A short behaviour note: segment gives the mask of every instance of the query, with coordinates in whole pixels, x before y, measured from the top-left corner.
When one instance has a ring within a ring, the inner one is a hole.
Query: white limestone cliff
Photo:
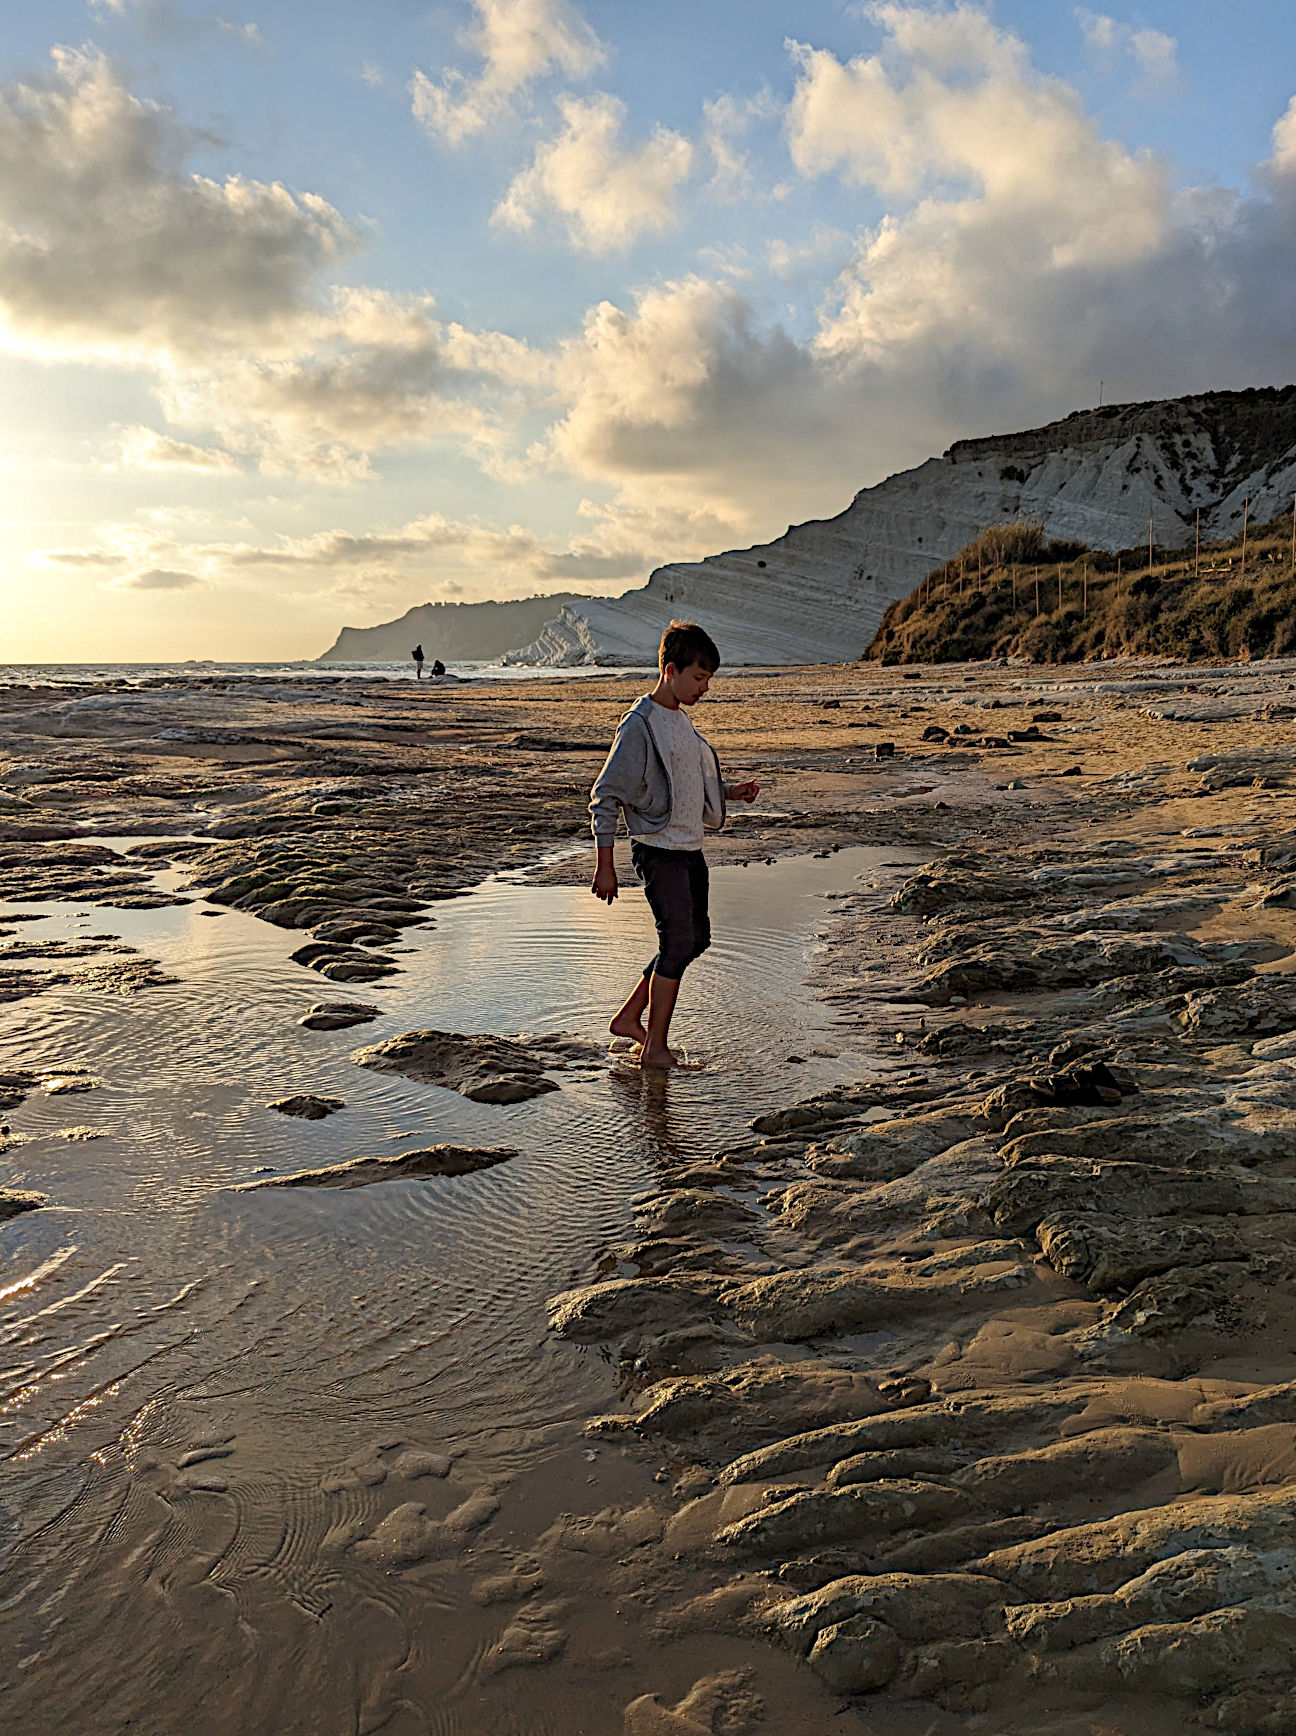
[[[1296,386],[1102,407],[1023,433],[957,442],[946,454],[864,489],[838,517],[794,526],[770,543],[660,568],[643,587],[616,599],[570,599],[533,642],[506,655],[506,663],[549,665],[653,663],[662,630],[674,616],[696,618],[713,634],[727,663],[806,663],[853,660],[870,641],[886,607],[990,525],[1016,519],[1037,519],[1050,537],[1104,549],[1146,546],[1150,526],[1158,547],[1180,547],[1192,541],[1199,510],[1203,541],[1234,534],[1248,498],[1252,524],[1291,510],[1296,487]]]

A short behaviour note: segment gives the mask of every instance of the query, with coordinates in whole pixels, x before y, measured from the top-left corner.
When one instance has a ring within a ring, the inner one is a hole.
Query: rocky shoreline
[[[844,922],[834,952],[843,974],[884,928],[912,958],[902,1042],[922,1068],[903,1083],[839,1090],[755,1121],[756,1138],[680,1175],[648,1202],[618,1276],[553,1299],[550,1324],[565,1338],[610,1344],[641,1389],[625,1412],[593,1421],[590,1433],[670,1455],[679,1474],[661,1552],[712,1569],[720,1583],[666,1618],[689,1628],[767,1635],[789,1648],[836,1694],[931,1702],[996,1732],[1102,1713],[1102,1730],[1208,1728],[1249,1736],[1293,1728],[1296,1542],[1296,1020],[1285,743],[1159,768],[1110,833],[1083,799],[1011,851],[960,848],[906,881],[885,909]],[[1207,798],[1212,824],[1182,825]]]
[[[1245,668],[1037,671],[837,669],[745,676],[720,684],[704,725],[728,764],[761,774],[770,801],[715,853],[732,862],[869,841],[921,846],[929,864],[839,901],[818,986],[840,1021],[878,1032],[876,1073],[757,1117],[748,1140],[664,1171],[595,1281],[552,1299],[552,1333],[616,1367],[623,1402],[554,1448],[544,1490],[515,1489],[455,1526],[396,1508],[356,1543],[402,1575],[470,1539],[476,1603],[510,1607],[495,1664],[543,1670],[549,1696],[606,1683],[606,1731],[645,1736],[767,1729],[1165,1735],[1201,1728],[1268,1736],[1296,1725],[1296,1255],[1296,826],[1296,738],[1286,665]],[[6,896],[114,901],[200,897],[309,934],[301,961],[336,981],[373,982],[399,969],[401,933],[487,873],[512,863],[561,880],[586,869],[555,848],[578,834],[590,773],[633,684],[605,680],[431,693],[174,688],[72,697],[31,689],[0,690]],[[485,1065],[487,1102],[534,1090],[544,1068],[506,1044],[472,1056],[447,1032],[402,1038],[467,1095]],[[148,992],[148,960],[99,961],[96,988]],[[475,1167],[474,1154],[406,1152],[412,1175]],[[11,930],[0,963],[16,979],[48,968]],[[0,1079],[11,1103],[49,1084],[34,1073]],[[368,1172],[320,1176],[328,1187],[380,1179]]]
[[[913,877],[894,901],[897,915],[924,911],[923,955],[941,960],[914,983],[914,1001],[947,1000],[952,964],[971,1010],[985,986],[1047,994],[1087,984],[1086,1003],[1023,1016],[981,1038],[967,1014],[929,1028],[917,1045],[932,1070],[905,1087],[837,1092],[764,1119],[761,1139],[724,1153],[645,1205],[630,1275],[554,1298],[552,1328],[568,1338],[609,1342],[637,1375],[658,1375],[627,1412],[591,1423],[596,1436],[637,1440],[687,1461],[685,1501],[668,1521],[664,1541],[721,1569],[726,1583],[689,1607],[688,1620],[777,1635],[837,1693],[889,1692],[983,1714],[1028,1696],[1151,1696],[1237,1734],[1291,1728],[1296,1494],[1295,1264],[1290,1250],[1296,1197],[1296,998],[1291,977],[1269,971],[1210,988],[1211,960],[1242,948],[1130,931],[1162,917],[1161,887],[1200,897],[1240,863],[1190,860],[1144,901],[1151,863],[1124,849],[1097,857],[1121,872],[1059,879],[1042,909],[1035,866],[1008,874],[989,856]],[[1118,947],[1092,933],[1050,944],[1049,904],[1067,918],[1095,906],[1124,889]],[[1105,1054],[1118,1087],[1098,1103],[1079,1064]],[[1263,901],[1273,884],[1257,877],[1244,893]],[[977,939],[993,909],[995,940]]]

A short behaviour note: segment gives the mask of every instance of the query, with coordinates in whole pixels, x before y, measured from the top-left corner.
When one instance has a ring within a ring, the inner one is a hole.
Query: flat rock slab
[[[19,1106],[29,1093],[39,1089],[52,1096],[91,1090],[99,1085],[100,1081],[78,1067],[57,1069],[20,1069],[0,1072],[0,1111]],[[4,991],[3,981],[0,977],[0,1001],[10,998]]]
[[[47,1196],[35,1191],[9,1188],[0,1188],[0,1222],[26,1212],[39,1209],[48,1203]]]
[[[344,1100],[303,1094],[275,1100],[267,1104],[267,1108],[289,1116],[310,1120],[322,1119],[344,1108]]]
[[[468,1174],[499,1164],[517,1155],[513,1148],[467,1148],[441,1144],[435,1147],[387,1156],[361,1157],[337,1164],[242,1184],[233,1191],[254,1191],[265,1188],[299,1187],[322,1188],[357,1188],[385,1181]]]
[[[296,1022],[304,1028],[315,1030],[328,1030],[344,1028],[372,1021],[380,1016],[380,1009],[368,1003],[346,1002],[315,1003]]]
[[[381,1072],[398,1073],[420,1082],[454,1090],[473,1101],[499,1104],[523,1101],[560,1088],[547,1074],[582,1062],[589,1065],[600,1053],[591,1045],[559,1037],[530,1038],[524,1041],[481,1034],[466,1035],[421,1029],[354,1052],[353,1058],[358,1064]]]
[[[344,982],[368,982],[392,974],[399,968],[387,955],[366,952],[360,948],[321,940],[312,940],[290,954],[294,962],[317,971],[331,981]],[[280,905],[261,906],[257,913],[263,919],[277,922]],[[294,904],[293,920],[285,920],[281,926],[301,926],[295,919],[298,912],[294,907],[302,901],[283,901]]]

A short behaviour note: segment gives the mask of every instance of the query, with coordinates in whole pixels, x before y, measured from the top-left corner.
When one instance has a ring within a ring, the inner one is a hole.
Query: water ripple
[[[36,1093],[8,1116],[18,1140],[5,1154],[5,1182],[46,1192],[53,1208],[10,1221],[0,1240],[0,1453],[10,1469],[7,1580],[23,1608],[58,1607],[69,1637],[42,1650],[42,1692],[59,1669],[62,1727],[103,1728],[104,1670],[114,1678],[113,1726],[151,1730],[147,1686],[181,1645],[189,1681],[232,1681],[258,1624],[276,1634],[274,1676],[334,1679],[327,1648],[283,1611],[326,1629],[336,1608],[353,1622],[337,1655],[349,1657],[372,1623],[375,1647],[420,1626],[436,1577],[420,1587],[420,1616],[377,1574],[363,1592],[338,1580],[338,1552],[373,1502],[351,1467],[389,1440],[469,1452],[476,1478],[504,1478],[535,1461],[556,1424],[606,1405],[615,1388],[605,1363],[545,1334],[545,1297],[590,1277],[601,1254],[630,1228],[632,1200],[668,1168],[733,1141],[760,1110],[869,1069],[866,1029],[844,1037],[802,982],[827,911],[822,893],[850,889],[883,853],[859,850],[713,874],[715,945],[686,978],[674,1039],[706,1062],[700,1072],[653,1078],[622,1062],[559,1077],[562,1089],[528,1103],[494,1107],[353,1065],[354,1048],[421,1025],[464,1031],[568,1031],[595,1041],[653,948],[648,910],[633,887],[610,911],[581,890],[492,881],[470,897],[438,906],[434,925],[404,934],[403,973],[372,990],[383,1016],[356,1031],[306,1032],[294,1022],[310,1002],[339,992],[288,957],[300,938],[231,911],[214,921],[196,904],[140,912],[51,904],[23,930],[35,939],[113,932],[180,981],[127,996],[63,986],[0,1010],[0,1066],[85,1067],[103,1084],[75,1100]],[[486,1172],[341,1191],[230,1192],[231,1183],[441,1141],[516,1146],[518,1157]],[[227,1727],[256,1733],[294,1726],[292,1704],[271,1692],[255,1705],[232,1695]],[[292,1091],[342,1097],[345,1110],[308,1126],[266,1108]],[[89,1625],[115,1638],[90,1669],[72,1639]],[[448,1732],[473,1727],[448,1700],[422,1727]],[[196,1639],[217,1586],[233,1613]],[[322,1711],[319,1731],[357,1727],[341,1687],[336,1721]],[[481,1662],[469,1647],[454,1665],[467,1694]],[[133,1605],[124,1590],[144,1573],[155,1597]],[[62,1136],[73,1118],[100,1131],[92,1140]]]

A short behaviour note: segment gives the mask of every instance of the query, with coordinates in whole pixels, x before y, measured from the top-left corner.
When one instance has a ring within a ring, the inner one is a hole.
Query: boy
[[[610,905],[619,892],[613,852],[619,810],[624,812],[631,839],[631,858],[656,922],[659,951],[612,1020],[610,1031],[640,1044],[643,1067],[668,1068],[679,1063],[666,1042],[683,970],[710,945],[708,868],[702,853],[703,828],[720,829],[726,817],[726,800],[754,801],[760,790],[754,781],[725,786],[716,754],[695,729],[685,711],[703,697],[720,662],[719,651],[706,631],[693,623],[673,621],[660,640],[658,683],[622,718],[607,759],[593,787],[590,804],[598,862],[591,891]]]

